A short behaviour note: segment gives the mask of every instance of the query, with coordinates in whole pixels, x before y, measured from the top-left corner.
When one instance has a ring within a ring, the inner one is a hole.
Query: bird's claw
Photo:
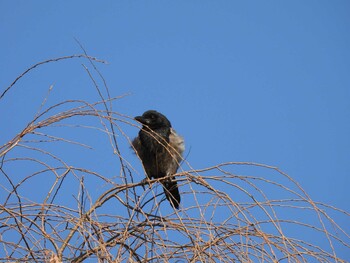
[[[148,178],[144,178],[141,182],[141,187],[142,185],[143,190],[145,190],[145,185],[148,184],[149,186],[149,179]]]

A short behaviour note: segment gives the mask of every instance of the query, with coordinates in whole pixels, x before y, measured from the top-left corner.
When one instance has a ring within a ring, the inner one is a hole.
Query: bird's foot
[[[141,181],[141,185],[144,190],[145,190],[145,185],[148,184],[149,186],[150,182],[149,184],[149,180],[147,177],[145,178]]]

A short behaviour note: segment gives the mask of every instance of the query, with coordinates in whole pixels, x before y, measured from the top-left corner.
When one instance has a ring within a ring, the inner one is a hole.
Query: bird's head
[[[149,110],[145,112],[144,112],[142,116],[136,116],[135,119],[136,120],[142,124],[144,126],[148,126],[151,130],[162,128],[170,128],[171,126],[171,124],[169,120],[162,114],[154,110]]]

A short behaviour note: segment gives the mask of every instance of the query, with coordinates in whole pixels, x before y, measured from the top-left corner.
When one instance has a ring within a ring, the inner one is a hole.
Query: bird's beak
[[[149,124],[149,121],[143,117],[141,116],[136,116],[134,119],[139,122],[143,124],[147,124],[145,125]]]

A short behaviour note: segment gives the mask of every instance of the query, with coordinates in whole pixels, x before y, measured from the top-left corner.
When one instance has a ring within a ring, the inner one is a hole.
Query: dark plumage
[[[135,150],[141,159],[148,178],[152,179],[152,178],[156,179],[175,174],[182,159],[182,154],[184,150],[184,141],[182,137],[178,135],[172,127],[170,121],[162,114],[154,110],[150,110],[145,112],[142,116],[135,117],[135,119],[142,124],[142,128],[139,133],[132,143]],[[175,177],[170,177],[169,179],[162,181],[165,195],[173,207],[178,209],[180,202],[180,195]]]

